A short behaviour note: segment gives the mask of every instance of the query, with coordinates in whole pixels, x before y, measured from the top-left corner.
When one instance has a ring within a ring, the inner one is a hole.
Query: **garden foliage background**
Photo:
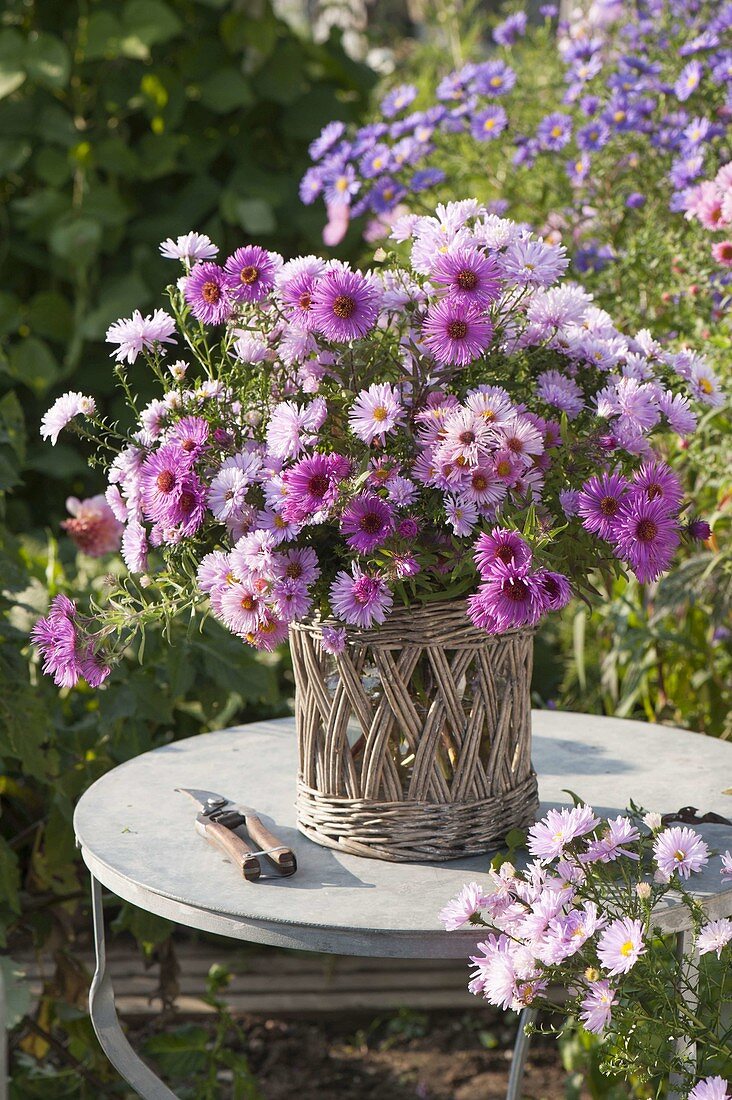
[[[194,228],[207,233],[227,252],[251,239],[289,255],[322,251],[322,210],[300,204],[297,185],[308,163],[307,146],[329,119],[365,119],[377,74],[345,52],[337,29],[319,44],[275,14],[268,0],[35,0],[7,0],[0,21],[0,770],[0,948],[10,1002],[17,1097],[97,1096],[114,1078],[94,1042],[85,1008],[88,977],[77,963],[79,940],[88,930],[86,883],[75,849],[70,818],[78,795],[106,769],[168,740],[287,710],[291,684],[286,654],[256,655],[214,623],[175,626],[171,645],[148,634],[144,667],[133,652],[103,691],[59,690],[42,677],[26,639],[30,625],[58,591],[100,593],[109,564],[78,555],[59,529],[69,488],[80,498],[98,491],[102,482],[75,447],[61,442],[53,451],[38,440],[39,417],[55,396],[68,389],[105,394],[109,413],[117,412],[104,334],[111,321],[152,304],[169,273],[157,250],[160,240]],[[538,641],[534,689],[536,704],[677,723],[716,736],[729,736],[730,669],[725,546],[714,539],[648,595],[622,581],[592,616],[582,605],[545,627]],[[412,73],[424,86],[445,70],[444,51],[475,48],[481,24],[438,3],[435,36],[395,45],[400,77]],[[729,515],[723,439],[730,422],[723,411],[711,414],[687,456],[687,478],[709,517]],[[642,309],[625,296],[626,321],[638,328],[665,306],[659,296],[679,242],[649,231],[632,241],[636,278],[659,291]],[[127,906],[114,912],[114,929],[133,933],[144,952],[160,961],[162,984],[175,978],[168,925]],[[11,954],[31,947],[54,958],[41,1000],[29,1016],[26,989]],[[676,319],[681,328],[710,346],[724,370],[730,343],[722,329],[694,328],[694,296],[675,285]],[[509,196],[529,218],[548,185],[537,172],[532,190]],[[547,43],[537,39],[538,59],[527,46],[523,64],[557,83],[562,77],[547,67]],[[395,6],[385,5],[373,38],[394,47]],[[621,286],[612,270],[597,276],[594,290],[617,306]],[[355,260],[365,251],[356,228],[336,253]],[[458,182],[461,193],[471,194],[486,181],[467,172]],[[200,1050],[195,1066],[203,1081],[214,1055]],[[511,192],[508,172],[491,179],[495,193]]]

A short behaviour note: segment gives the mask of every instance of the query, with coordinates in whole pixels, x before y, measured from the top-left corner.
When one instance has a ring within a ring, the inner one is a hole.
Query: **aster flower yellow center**
[[[380,170],[384,164],[384,160],[382,156],[377,156],[372,162],[372,167],[376,170]]]
[[[489,118],[485,120],[483,127],[485,131],[489,131],[493,129],[495,125],[495,118]]]
[[[575,170],[578,174],[582,172],[584,168],[583,160],[579,160],[575,162]]]
[[[502,83],[502,77],[496,75],[491,78],[490,83],[491,87],[500,87]]]
[[[225,578],[225,581],[228,586],[232,585],[236,582],[236,578],[232,571],[228,571]]]
[[[221,290],[218,284],[210,280],[204,283],[201,288],[201,295],[205,302],[210,304],[218,302],[221,297]]]
[[[584,972],[584,976],[587,982],[593,983],[598,981],[600,977],[600,973],[597,969],[592,967],[588,967]]]
[[[373,409],[372,415],[373,421],[382,422],[386,420],[388,415],[387,409],[383,406],[378,406]],[[377,475],[386,478],[388,475],[388,471],[384,470],[385,471],[377,471]]]
[[[621,122],[625,117],[625,112],[622,110],[616,110],[613,115],[613,120],[616,122]]]
[[[156,484],[159,490],[163,493],[167,493],[171,492],[175,485],[176,481],[174,474],[169,470],[163,470],[158,475],[156,479]]]
[[[554,125],[551,130],[551,136],[558,139],[562,134],[562,128],[558,125]]]
[[[674,854],[674,858],[678,863],[683,862],[686,857],[686,853],[678,849]]]
[[[461,320],[456,319],[449,322],[447,326],[447,334],[451,340],[462,340],[467,336],[468,330],[468,326],[466,322]]]
[[[625,957],[630,956],[633,952],[634,948],[634,944],[631,940],[627,940],[620,948],[620,954]]]
[[[245,595],[241,600],[241,606],[243,610],[248,611],[252,611],[256,606],[256,601],[251,595]]]
[[[335,183],[335,189],[340,192],[344,192],[348,186],[348,181],[346,177],[340,177]]]
[[[355,311],[356,305],[354,298],[346,294],[339,294],[335,299],[333,303],[332,310],[336,317],[343,320],[350,318]]]
[[[240,280],[243,285],[252,285],[259,279],[259,269],[252,265],[247,265],[240,270]]]
[[[477,491],[482,491],[486,489],[488,485],[488,482],[485,476],[480,474],[475,474],[472,478],[472,486]]]
[[[705,378],[701,378],[699,381],[699,386],[702,391],[707,394],[712,393],[713,388],[711,382]]]
[[[284,529],[288,526],[286,522],[281,515],[277,514],[274,517],[273,522],[274,526],[279,529]]]
[[[648,518],[642,518],[639,522],[636,529],[636,533],[639,540],[645,542],[652,542],[656,537],[658,533],[658,525]]]
[[[496,466],[496,471],[499,477],[507,477],[511,472],[511,464],[505,459],[498,462]]]

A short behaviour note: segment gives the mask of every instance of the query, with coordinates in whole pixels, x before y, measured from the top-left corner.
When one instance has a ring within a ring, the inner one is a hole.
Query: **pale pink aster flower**
[[[471,410],[461,408],[446,418],[442,433],[442,440],[435,452],[435,459],[439,462],[457,462],[461,465],[468,464],[472,466],[477,465],[488,449],[491,441],[491,430],[487,422]]]
[[[255,586],[249,582],[236,581],[223,592],[220,599],[221,616],[225,624],[233,633],[244,635],[256,631],[264,620],[265,609],[259,593],[255,590]]]
[[[321,642],[323,650],[330,655],[335,656],[339,655],[344,651],[346,644],[346,629],[323,626],[321,633]]]
[[[627,845],[634,843],[640,839],[640,834],[638,830],[627,817],[619,816],[614,819],[608,819],[606,828],[598,839],[591,842],[586,852],[580,855],[580,860],[586,862],[612,862],[621,856],[625,856],[636,861],[640,858],[638,854],[628,849]]]
[[[233,351],[236,358],[241,362],[252,365],[264,362],[267,358],[269,350],[268,344],[261,336],[246,332],[242,332],[233,343]]]
[[[732,939],[732,920],[723,918],[711,922],[702,927],[698,938],[697,945],[700,956],[701,955],[714,951],[719,959],[723,949]]]
[[[699,400],[712,407],[718,407],[724,403],[724,397],[718,380],[712,368],[703,359],[698,359],[693,363],[689,377],[689,385],[694,396]]]
[[[238,575],[242,576],[249,573],[261,576],[272,575],[273,559],[275,548],[277,543],[271,531],[263,530],[254,530],[239,539],[231,552],[231,560]]]
[[[265,609],[261,623],[256,630],[245,635],[245,641],[257,649],[271,652],[286,641],[289,631],[287,622],[276,617],[269,609]]]
[[[690,1092],[688,1096],[688,1100],[730,1100],[729,1082],[720,1076],[710,1076],[698,1082]]]
[[[369,444],[378,438],[383,444],[387,433],[403,422],[405,414],[396,389],[388,383],[372,385],[358,395],[349,413],[349,426],[356,436]]]
[[[176,241],[169,237],[160,244],[160,253],[164,258],[177,259],[189,264],[194,261],[212,259],[219,251],[217,246],[213,245],[210,239],[207,235],[193,231],[177,237]]]
[[[509,395],[503,388],[494,386],[481,386],[476,390],[469,392],[465,401],[465,406],[489,425],[494,426],[504,424],[510,420],[515,411]]]
[[[123,523],[127,521],[129,514],[128,505],[116,484],[109,485],[105,493],[105,499],[109,507],[116,519]]]
[[[656,837],[653,847],[654,855],[660,872],[668,881],[674,873],[678,873],[681,878],[688,879],[692,873],[699,872],[708,861],[709,853],[708,847],[699,834],[687,827],[674,826],[666,829]]]
[[[543,862],[548,862],[562,854],[566,846],[574,840],[594,830],[600,822],[591,807],[583,805],[572,808],[550,809],[545,817],[530,829],[528,835],[528,848],[532,855],[539,857]]]
[[[277,545],[295,538],[300,530],[299,525],[285,518],[280,511],[272,509],[264,509],[257,512],[256,521],[256,527],[270,533]]]
[[[117,362],[134,363],[138,355],[145,350],[162,354],[164,350],[161,345],[176,342],[172,334],[175,330],[175,321],[168,313],[157,308],[152,315],[143,316],[139,310],[134,311],[131,318],[124,318],[117,321],[108,328],[105,341],[119,345],[113,355]]]
[[[641,921],[625,917],[614,921],[603,931],[598,942],[597,953],[601,963],[611,976],[622,973],[628,973],[646,949],[643,939],[643,926]]]
[[[723,883],[732,882],[732,852],[726,850],[720,857],[722,865],[720,872]]]
[[[488,903],[488,899],[483,888],[477,882],[471,882],[462,887],[458,894],[445,905],[438,915],[438,919],[443,922],[447,931],[454,931],[470,921]]]
[[[661,830],[663,826],[662,815],[657,812],[648,812],[643,816],[642,820],[646,827],[653,832],[657,832]]]
[[[272,454],[281,459],[297,457],[306,446],[311,446],[317,438],[316,433],[325,421],[327,414],[327,407],[323,398],[317,398],[310,403],[301,407],[292,401],[281,402],[272,411],[267,429],[267,446]]]
[[[333,612],[347,623],[367,629],[375,623],[382,624],[392,609],[393,596],[383,577],[377,574],[373,575],[365,574],[354,562],[351,575],[343,570],[338,572],[330,588],[330,601]]]
[[[274,553],[272,557],[272,572],[275,577],[282,578],[301,579],[308,585],[313,584],[320,575],[317,554],[311,547],[298,547]]]
[[[58,398],[42,417],[40,428],[40,434],[43,439],[51,439],[52,446],[56,444],[60,431],[64,428],[78,415],[93,416],[96,411],[96,405],[94,399],[75,391],[69,391]]]
[[[592,983],[587,994],[582,1001],[580,1015],[585,1030],[600,1035],[606,1028],[612,1017],[612,1009],[618,1002],[616,992],[605,979]]]
[[[250,485],[250,480],[242,469],[235,467],[222,469],[212,480],[208,489],[207,502],[210,509],[215,517],[223,522],[240,512],[246,502],[246,495]]]
[[[82,501],[73,496],[67,499],[66,506],[72,518],[61,523],[62,527],[81,551],[92,557],[101,557],[119,550],[124,524],[114,514],[104,495],[97,495]]]
[[[405,507],[411,504],[417,496],[418,490],[414,482],[409,479],[398,475],[396,475],[386,480],[385,485],[389,501],[393,504],[399,507]]]
[[[205,594],[209,594],[216,589],[224,589],[236,579],[233,574],[229,555],[222,551],[213,551],[202,557],[197,570],[197,581],[199,589]]]
[[[670,391],[663,391],[658,397],[658,408],[666,418],[671,429],[682,436],[690,435],[695,429],[697,424],[697,416],[690,407],[689,399],[680,393],[675,395]]]
[[[123,559],[130,573],[145,573],[148,567],[148,545],[147,534],[144,527],[135,519],[130,519],[122,536],[121,551]]]
[[[471,533],[478,520],[478,510],[474,502],[465,498],[459,499],[453,496],[447,496],[444,506],[447,519],[452,527],[454,533],[459,537],[467,536]]]
[[[530,464],[531,456],[540,455],[544,450],[544,443],[541,432],[527,417],[518,416],[507,423],[501,425],[496,429],[500,440],[499,446],[506,449],[523,460],[526,465]]]

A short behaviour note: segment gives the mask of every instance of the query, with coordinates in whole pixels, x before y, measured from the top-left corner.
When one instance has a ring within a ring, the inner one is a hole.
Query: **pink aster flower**
[[[601,964],[611,976],[629,972],[646,949],[643,938],[643,926],[641,921],[625,917],[614,921],[603,931],[598,942],[597,951]]]
[[[349,469],[349,462],[337,454],[316,454],[311,457],[303,459],[287,470],[283,477],[286,490],[282,511],[285,518],[294,522],[312,520],[313,516],[326,511],[335,503],[340,491],[340,486]]]
[[[516,531],[504,528],[496,527],[488,533],[481,533],[475,545],[474,560],[482,577],[487,578],[493,575],[497,563],[512,567],[516,571],[527,570],[531,564],[532,554],[528,545]]]
[[[346,644],[346,632],[345,628],[338,628],[323,626],[321,633],[321,644],[324,651],[328,654],[334,656],[338,656],[344,651]]]
[[[496,261],[475,248],[461,247],[452,252],[439,254],[431,272],[431,278],[450,298],[464,306],[476,306],[485,307],[500,296],[500,272]]]
[[[583,525],[587,530],[597,534],[605,540],[611,540],[614,536],[618,523],[618,517],[628,490],[628,481],[620,473],[611,473],[592,477],[584,484],[577,498],[577,511],[583,520]]]
[[[349,425],[353,433],[363,441],[370,444],[376,439],[383,443],[386,435],[403,422],[405,416],[396,388],[388,383],[373,384],[366,390],[360,392],[349,412]]]
[[[245,472],[237,467],[230,467],[222,470],[212,479],[208,491],[208,505],[214,516],[222,522],[226,522],[241,512],[246,502],[246,496],[250,485],[250,481]]]
[[[313,291],[317,280],[325,270],[324,260],[314,256],[301,257],[284,264],[278,272],[276,282],[276,292],[288,319],[307,331],[311,330],[314,322],[312,306]]]
[[[187,457],[177,444],[165,444],[151,454],[143,462],[140,473],[142,504],[145,517],[154,521],[167,523],[172,507],[179,499],[189,472]]]
[[[633,476],[632,483],[649,501],[660,500],[664,502],[670,512],[678,512],[683,498],[683,490],[679,480],[667,464],[658,459],[644,461]]]
[[[540,582],[534,575],[497,563],[493,573],[468,600],[468,615],[476,626],[491,633],[500,633],[520,627],[536,625],[545,610],[545,598]]]
[[[724,883],[732,881],[732,852],[726,851],[720,857],[722,866],[720,870],[723,884]]]
[[[732,267],[732,240],[726,240],[717,242],[712,245],[712,255],[716,262],[725,267]]]
[[[272,410],[267,427],[267,445],[270,453],[279,459],[296,458],[305,447],[311,446],[317,441],[317,433],[327,418],[327,404],[322,398],[316,398],[309,403],[301,406],[292,401],[281,402]]]
[[[78,415],[93,416],[96,411],[96,405],[94,399],[75,391],[70,391],[59,397],[43,416],[40,427],[41,438],[51,440],[52,445],[56,444],[60,432]]]
[[[273,586],[271,596],[273,605],[277,615],[287,622],[302,618],[309,612],[313,602],[308,592],[307,585],[301,580],[286,578],[276,582]]]
[[[529,829],[527,846],[530,853],[546,863],[560,856],[571,842],[595,829],[600,822],[591,807],[583,804],[573,808],[550,809],[545,817]]]
[[[732,920],[725,918],[710,922],[701,928],[697,943],[698,950],[700,955],[714,951],[719,959],[723,949],[732,939]]]
[[[132,518],[128,522],[122,537],[121,550],[122,556],[129,572],[133,574],[146,572],[148,565],[148,540],[146,530],[136,519]]]
[[[584,406],[584,395],[579,385],[571,378],[556,370],[546,370],[537,376],[537,394],[541,400],[566,413],[569,419],[575,418]]]
[[[209,594],[216,590],[222,590],[235,580],[229,555],[222,551],[213,551],[204,556],[201,560],[197,570],[197,581],[199,589],[205,594]]]
[[[372,492],[364,492],[350,502],[342,514],[340,528],[350,548],[361,554],[367,554],[383,543],[393,530],[394,522],[393,510],[390,505]]]
[[[339,342],[346,342],[363,337],[374,325],[377,317],[379,294],[374,284],[362,274],[343,267],[329,269],[319,280],[313,290],[312,300],[313,322],[314,328],[329,340]]]
[[[477,307],[468,307],[447,297],[431,305],[427,312],[422,331],[424,342],[438,362],[444,365],[465,366],[481,356],[491,343],[493,328],[491,321]]]
[[[613,532],[617,555],[625,559],[643,584],[657,579],[669,566],[680,540],[678,520],[670,514],[666,503],[661,499],[647,500],[639,493],[633,492],[626,497],[618,514]]]
[[[115,516],[104,495],[97,495],[82,501],[75,497],[67,498],[66,506],[72,518],[61,523],[62,527],[81,551],[92,557],[100,557],[117,551],[120,546],[124,524]]]
[[[257,302],[267,296],[274,286],[277,272],[282,262],[281,257],[274,253],[269,252],[257,245],[248,245],[238,249],[225,261],[224,270],[230,298],[235,302],[244,303]]]
[[[690,435],[695,429],[697,424],[697,417],[691,408],[689,399],[680,393],[675,395],[670,391],[664,391],[659,394],[658,401],[658,408],[666,418],[671,429],[682,436]]]
[[[493,439],[490,427],[486,421],[470,409],[460,408],[447,416],[441,434],[442,440],[436,449],[434,457],[439,462],[457,463],[461,466],[467,465],[475,466],[485,457]]]
[[[367,629],[375,623],[380,624],[384,622],[392,607],[393,596],[383,577],[378,574],[366,574],[354,563],[351,575],[341,569],[330,587],[330,603],[335,614],[349,624]]]
[[[175,321],[168,313],[157,308],[152,315],[143,316],[139,310],[134,311],[131,318],[118,320],[109,327],[106,334],[106,342],[119,345],[113,354],[116,361],[134,363],[138,355],[145,350],[160,354],[164,352],[163,344],[176,342],[172,334],[175,330]]]
[[[588,1031],[600,1035],[606,1028],[612,1018],[612,1009],[618,1002],[616,992],[610,985],[608,981],[604,979],[591,984],[588,992],[581,1002],[580,1017],[584,1027]]]
[[[233,308],[229,293],[229,280],[224,270],[215,263],[205,261],[195,264],[185,282],[184,297],[195,317],[205,324],[216,325],[224,323],[232,314]]]
[[[535,426],[527,416],[517,416],[496,428],[500,447],[521,458],[526,465],[530,465],[532,457],[542,454],[544,450],[544,442],[541,431]]]
[[[475,882],[471,882],[462,887],[459,893],[445,905],[438,915],[438,919],[443,922],[447,931],[454,931],[466,924],[473,917],[487,904],[489,900],[481,886]]]
[[[666,829],[657,836],[654,842],[653,851],[659,870],[665,881],[669,881],[675,872],[682,878],[688,879],[692,873],[699,872],[708,862],[709,850],[706,844],[698,834],[686,826],[676,826]]]
[[[209,236],[192,231],[187,234],[178,236],[176,240],[169,238],[160,244],[160,253],[164,258],[177,259],[189,264],[195,261],[211,259],[219,252],[218,247],[212,244]]]
[[[456,536],[463,537],[471,534],[478,520],[478,509],[474,502],[465,498],[457,498],[453,496],[447,496],[444,503],[446,517]]]
[[[237,580],[227,588],[220,597],[221,617],[226,626],[235,634],[244,635],[256,631],[264,620],[265,608],[260,595],[250,582]]]
[[[580,859],[584,862],[612,862],[622,856],[638,861],[640,857],[636,852],[630,850],[627,845],[632,844],[639,840],[640,834],[638,830],[627,817],[619,816],[614,819],[608,819],[606,827],[599,838],[590,843],[586,852],[580,855]]]
[[[728,1081],[720,1076],[710,1076],[698,1082],[690,1092],[688,1096],[688,1100],[730,1100],[730,1089]]]
[[[313,584],[320,575],[317,554],[310,546],[300,548],[292,548],[285,551],[279,551],[272,556],[272,572],[275,577],[301,580],[307,585]]]
[[[48,616],[37,621],[31,632],[31,640],[43,659],[43,672],[52,676],[56,685],[60,687],[73,687],[82,677],[93,687],[98,687],[109,675],[110,669],[102,663],[93,650],[92,639],[85,634],[75,603],[62,594],[52,600]]]
[[[547,570],[538,570],[534,575],[539,584],[543,595],[543,600],[546,610],[553,611],[558,611],[564,608],[572,598],[572,591],[569,581],[564,575]]]

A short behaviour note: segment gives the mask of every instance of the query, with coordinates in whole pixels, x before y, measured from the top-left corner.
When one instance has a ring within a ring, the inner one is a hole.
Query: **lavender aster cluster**
[[[466,612],[478,628],[495,634],[535,624],[588,588],[594,567],[631,568],[642,581],[655,580],[668,566],[682,534],[683,495],[674,473],[651,449],[654,433],[691,433],[696,418],[691,401],[714,406],[721,397],[707,361],[690,350],[667,353],[645,333],[625,337],[584,290],[561,281],[568,262],[565,252],[467,199],[397,225],[393,231],[411,251],[408,267],[391,260],[366,272],[308,255],[288,261],[254,244],[239,248],[219,265],[210,258],[215,246],[193,233],[176,246],[185,274],[169,288],[170,309],[111,325],[108,336],[127,397],[135,392],[125,372],[152,369],[163,392],[142,409],[133,405],[135,424],[127,437],[107,427],[90,397],[65,394],[45,417],[41,432],[55,442],[60,430],[83,413],[84,434],[98,435],[110,450],[105,515],[130,574],[143,574],[147,597],[141,611],[125,589],[77,644],[79,617],[66,606],[35,633],[49,670],[70,683],[83,666],[98,680],[92,656],[106,669],[131,633],[156,612],[151,592],[162,591],[165,613],[206,607],[235,634],[258,649],[271,649],[286,638],[289,624],[316,613],[331,620],[326,642],[334,654],[345,642],[344,630],[376,628],[395,608],[432,594],[467,597]],[[173,343],[188,354],[165,369],[166,354]]]

